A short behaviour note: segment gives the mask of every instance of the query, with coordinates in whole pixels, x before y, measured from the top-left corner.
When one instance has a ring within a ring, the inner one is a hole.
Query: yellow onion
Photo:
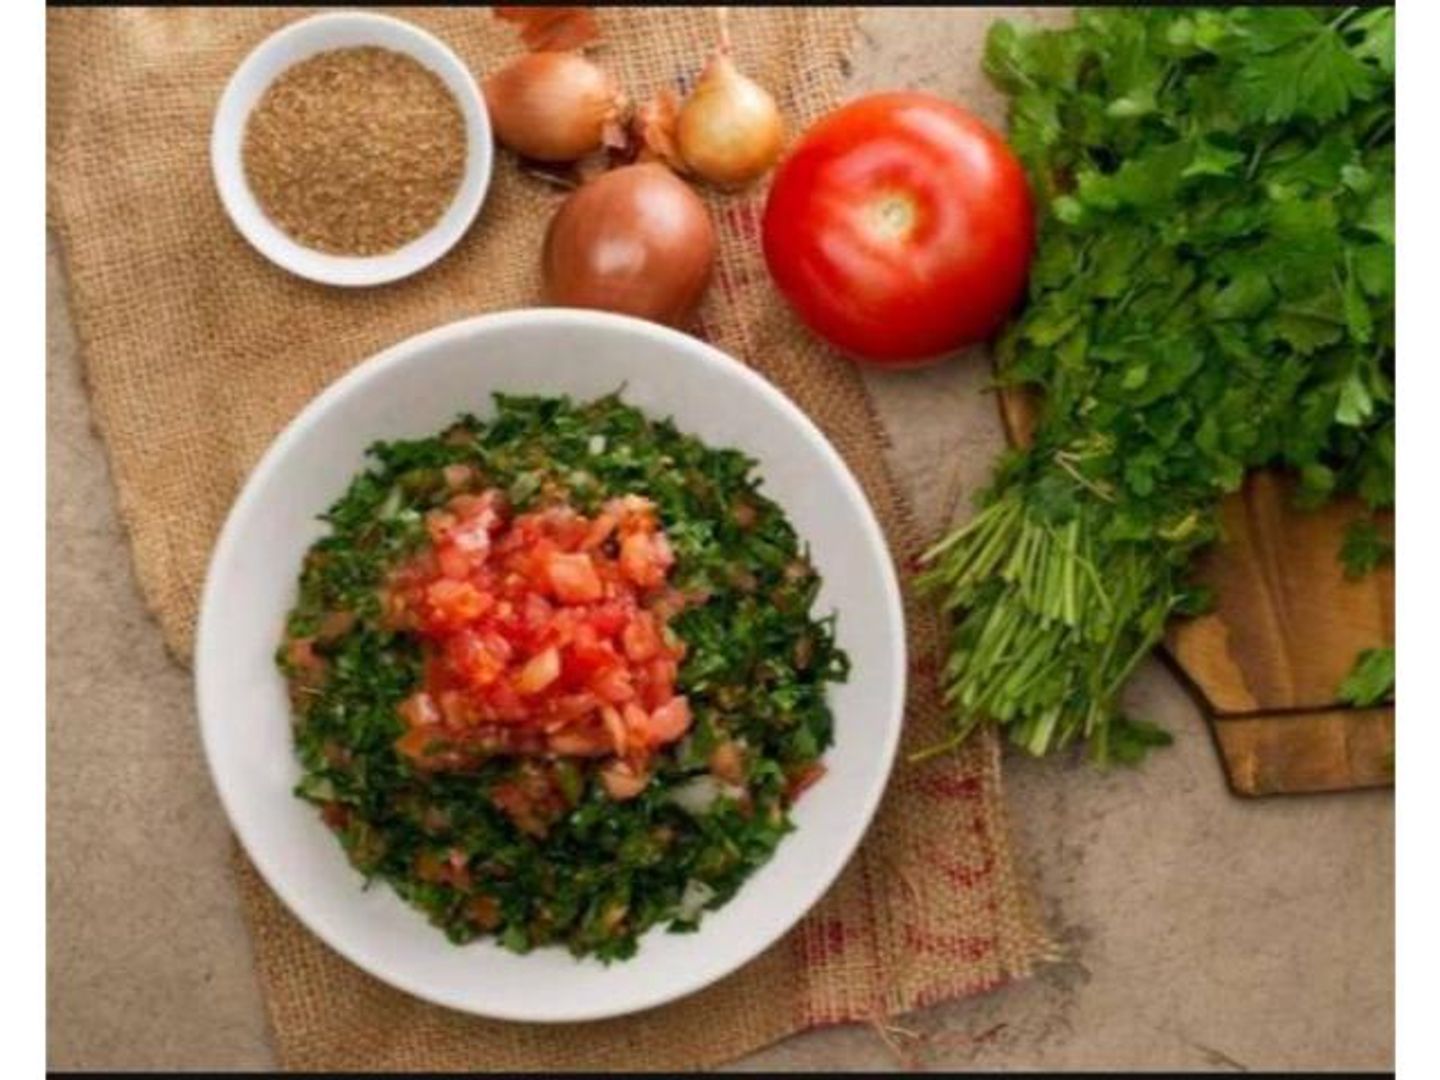
[[[723,42],[679,111],[675,136],[684,166],[700,177],[719,186],[740,187],[756,180],[774,165],[784,145],[783,121],[775,100],[765,89],[739,71],[729,57],[727,47]]]
[[[653,162],[626,166],[599,175],[568,197],[552,219],[544,242],[542,272],[547,304],[608,310],[674,325],[682,322],[695,310],[711,278],[716,250],[716,236],[707,208],[691,188],[662,165]]]
[[[575,52],[534,52],[521,56],[485,80],[484,94],[496,137],[501,144],[523,156],[545,162],[574,161],[600,149],[611,131],[617,130],[626,99],[610,76],[590,61]]]

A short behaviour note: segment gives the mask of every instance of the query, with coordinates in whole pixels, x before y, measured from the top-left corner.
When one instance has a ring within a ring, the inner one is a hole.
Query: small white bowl
[[[282,268],[311,281],[340,286],[369,286],[394,281],[421,270],[447,253],[471,225],[482,203],[489,184],[493,153],[491,129],[483,97],[466,65],[435,36],[405,21],[386,16],[355,11],[316,15],[290,24],[273,34],[251,52],[233,74],[221,98],[214,121],[211,143],[212,168],[222,202],[237,229],[257,250]],[[431,230],[397,250],[376,256],[340,256],[317,251],[297,243],[267,217],[246,182],[241,148],[248,116],[270,84],[282,71],[319,52],[358,46],[376,46],[407,54],[436,74],[455,97],[465,121],[467,140],[466,172],[451,204]]]
[[[606,313],[551,308],[508,312],[459,321],[402,342],[353,369],[309,404],[270,447],[245,485],[221,533],[204,587],[195,657],[200,724],[209,767],[235,831],[269,886],[316,935],[361,968],[408,993],[456,1009],[498,1019],[552,1022],[594,1020],[646,1009],[698,990],[731,972],[769,947],[823,895],[855,850],[881,798],[899,742],[906,680],[904,624],[896,573],[880,529],[857,482],[824,436],[788,398],[754,372],[705,343],[656,324]],[[836,638],[851,660],[850,681],[829,688],[836,740],[823,759],[828,771],[795,805],[795,829],[726,906],[707,914],[694,934],[669,934],[658,928],[644,935],[635,958],[607,966],[550,946],[519,957],[486,940],[456,947],[384,884],[367,890],[312,806],[292,794],[299,777],[286,686],[273,660],[305,551],[324,532],[318,518],[365,465],[365,448],[376,440],[431,436],[464,411],[493,416],[492,393],[568,395],[586,401],[625,386],[624,399],[655,418],[669,418],[713,447],[736,446],[757,459],[764,491],[784,508],[823,579],[815,610],[837,613]]]

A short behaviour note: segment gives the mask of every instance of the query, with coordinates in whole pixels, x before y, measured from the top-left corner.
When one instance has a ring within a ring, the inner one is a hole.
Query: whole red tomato
[[[1024,290],[1033,243],[1032,203],[1022,168],[1000,136],[960,107],[925,92],[895,92],[866,96],[827,115],[805,133],[776,173],[763,217],[763,247],[771,276],[802,320],[817,334],[853,357],[889,366],[916,365],[936,360],[964,345],[986,339],[1000,327]]]

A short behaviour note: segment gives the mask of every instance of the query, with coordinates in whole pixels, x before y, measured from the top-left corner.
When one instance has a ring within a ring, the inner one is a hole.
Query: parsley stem
[[[1257,173],[1263,158],[1281,137],[1281,131],[1275,131],[1268,135],[1257,143],[1246,168],[1245,177],[1246,182],[1252,181]]]
[[[1363,9],[1359,6],[1351,6],[1344,9],[1333,19],[1327,25],[1328,28],[1336,32],[1342,32],[1348,22]]]
[[[1162,96],[1169,90],[1175,78],[1180,73],[1180,66],[1178,62],[1172,61],[1167,65],[1155,95],[1155,99],[1157,103]]]
[[[954,750],[970,735],[970,727],[957,728],[955,733],[941,742],[911,753],[907,759],[911,764],[919,764]]]
[[[1376,127],[1366,138],[1363,144],[1363,149],[1368,151],[1387,137],[1393,136],[1395,119],[1393,111],[1385,114],[1380,122]]]
[[[1107,502],[1114,502],[1114,495],[1095,482],[1084,476],[1072,463],[1072,458],[1062,452],[1057,452],[1054,456],[1055,462],[1078,483],[1097,497]]]
[[[1277,312],[1342,326],[1346,325],[1346,321],[1343,317],[1335,315],[1332,311],[1292,304],[1281,304],[1276,307]]]

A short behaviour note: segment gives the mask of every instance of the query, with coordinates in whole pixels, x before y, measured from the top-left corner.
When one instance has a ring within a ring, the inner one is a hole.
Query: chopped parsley
[[[468,415],[436,437],[375,444],[373,463],[324,516],[331,529],[307,555],[277,661],[290,680],[295,712],[295,747],[304,771],[296,793],[315,804],[368,881],[384,881],[459,944],[488,933],[517,953],[552,943],[608,961],[631,956],[642,933],[659,924],[678,932],[696,928],[703,911],[723,905],[791,830],[789,808],[799,789],[814,778],[833,735],[826,685],[847,676],[847,659],[835,644],[833,618],[811,615],[821,583],[782,509],[760,492],[753,461],[735,449],[711,449],[666,421],[652,421],[613,395],[580,405],[565,398],[496,396],[497,414],[484,423]],[[424,514],[446,500],[445,467],[464,464],[523,510],[561,500],[589,514],[611,497],[635,493],[654,501],[676,557],[671,583],[708,599],[685,608],[671,624],[688,648],[677,681],[695,717],[689,734],[658,753],[652,778],[640,796],[617,803],[596,779],[596,759],[493,757],[474,770],[436,773],[418,769],[393,747],[405,728],[396,708],[421,682],[421,648],[410,635],[384,628],[380,587],[388,571],[426,541]],[[523,789],[540,781],[563,800],[563,812],[541,835],[521,830],[490,797],[499,786]],[[732,751],[724,784],[710,775],[722,745]]]

